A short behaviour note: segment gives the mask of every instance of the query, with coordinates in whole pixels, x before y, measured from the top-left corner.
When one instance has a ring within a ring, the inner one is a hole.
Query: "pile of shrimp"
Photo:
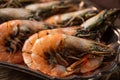
[[[65,77],[73,75],[81,75],[86,74],[95,70],[101,67],[105,60],[103,59],[106,59],[112,56],[116,55],[113,43],[108,43],[104,42],[103,37],[105,33],[109,27],[114,26],[114,22],[116,18],[120,15],[120,9],[99,10],[96,8],[90,5],[82,0],[2,0],[4,1],[0,1],[1,6],[0,13],[0,61],[15,64],[21,64],[23,63],[33,70],[38,71],[39,71],[44,74],[47,75],[54,77]]]

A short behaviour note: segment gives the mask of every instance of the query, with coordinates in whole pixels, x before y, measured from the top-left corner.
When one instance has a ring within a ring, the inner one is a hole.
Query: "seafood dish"
[[[112,71],[117,66],[118,56],[120,52],[120,45],[119,41],[120,39],[120,35],[119,28],[115,26],[115,22],[120,16],[120,8],[108,9],[100,9],[94,6],[89,5],[88,1],[80,0],[72,1],[74,0],[9,0],[5,0],[2,2],[0,2],[1,6],[0,13],[0,65],[13,69],[20,71],[45,79],[58,79],[62,80],[79,79],[88,79],[97,77],[102,75],[102,73]]]

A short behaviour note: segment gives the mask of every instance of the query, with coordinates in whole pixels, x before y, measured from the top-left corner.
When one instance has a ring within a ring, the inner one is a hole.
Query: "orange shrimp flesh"
[[[29,67],[34,70],[37,70],[54,77],[64,77],[70,75],[74,73],[76,73],[76,69],[71,71],[69,66],[71,65],[71,59],[74,60],[74,56],[76,58],[78,59],[85,54],[89,53],[92,54],[98,55],[102,55],[101,53],[107,54],[109,55],[115,52],[114,51],[114,50],[110,48],[105,45],[101,44],[100,43],[89,40],[84,39],[75,37],[62,34],[54,34],[46,36],[45,36],[41,38],[36,40],[31,50],[29,51],[23,51],[23,56],[24,60],[28,67]],[[85,73],[89,71],[91,71],[99,67],[99,66],[102,61],[103,57],[98,58],[92,59],[88,59],[91,61],[86,62],[86,60],[81,61],[87,63],[83,63],[85,64],[80,66],[85,66],[78,69],[80,73]],[[95,60],[97,63],[98,64],[93,64],[94,62]],[[92,48],[97,47],[94,49]],[[79,69],[82,68],[83,70]],[[76,64],[75,65],[76,67]]]
[[[0,50],[1,48],[0,53],[0,61],[3,61],[13,63],[21,63],[23,61],[21,51],[23,45],[25,40],[31,35],[36,32],[42,30],[49,28],[47,26],[47,25],[41,22],[37,22],[25,20],[12,20],[14,21],[9,21],[4,23],[0,25]]]

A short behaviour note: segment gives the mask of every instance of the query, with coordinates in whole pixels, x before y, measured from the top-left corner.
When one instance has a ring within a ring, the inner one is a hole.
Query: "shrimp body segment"
[[[64,77],[72,74],[77,72],[81,73],[85,73],[93,70],[99,67],[100,64],[103,58],[102,55],[103,57],[102,52],[105,56],[105,54],[112,55],[112,54],[114,51],[114,50],[107,46],[103,44],[89,40],[84,39],[75,37],[62,34],[51,34],[53,35],[48,35],[43,37],[36,40],[31,50],[29,51],[23,51],[23,56],[24,60],[28,67],[32,68],[30,69],[38,70],[42,72],[51,76],[58,77]],[[80,59],[82,56],[87,54],[88,53],[102,56],[94,59],[90,59],[90,61],[86,63],[84,63],[88,58],[83,59],[83,60]],[[95,65],[97,64],[91,66],[90,63],[94,63],[94,61],[96,61],[98,65]],[[80,65],[81,63],[81,62],[85,64],[84,67],[82,67]],[[71,62],[71,60],[77,60],[77,62]],[[78,65],[80,66],[79,68],[78,69]],[[83,70],[79,69],[82,68],[83,68]],[[75,68],[77,65],[77,69]],[[84,68],[87,67],[87,69]]]
[[[25,40],[31,35],[36,32],[41,30],[48,29],[47,25],[41,22],[37,22],[26,20],[11,20],[13,21],[9,21],[4,23],[0,25],[0,61],[3,61],[13,63],[19,63],[23,61],[21,51],[23,45]]]

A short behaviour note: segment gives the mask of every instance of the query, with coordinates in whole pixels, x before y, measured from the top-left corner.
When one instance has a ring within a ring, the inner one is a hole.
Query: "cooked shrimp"
[[[96,15],[96,10],[93,8],[86,8],[88,9],[84,9],[79,11],[71,12],[63,14],[55,15],[45,20],[46,23],[59,26],[66,26],[79,25],[87,19],[95,15]]]
[[[0,9],[0,23],[2,23],[9,20],[21,19],[25,19],[23,20],[27,19],[31,19],[32,18],[36,20],[41,20],[44,16],[45,15],[49,15],[50,13],[51,11],[51,14],[58,13],[59,13],[60,10],[62,10],[62,12],[63,12],[67,10],[64,10],[63,6],[61,5],[59,5],[61,2],[62,1],[51,1],[53,2],[42,3],[38,3],[26,6],[26,9],[22,8],[4,8]],[[52,7],[56,6],[59,10],[55,10],[57,9]],[[17,2],[21,2],[25,0],[21,0],[19,1]],[[18,0],[9,0],[12,1],[16,1]],[[58,7],[58,5],[60,6],[62,6],[62,7]],[[69,7],[64,7],[67,8]],[[48,13],[49,10],[49,14]]]
[[[48,30],[44,30],[37,33],[33,35],[29,38],[27,39],[24,45],[23,50],[24,51],[28,51],[29,52],[33,46],[35,42],[38,38],[40,38],[49,34],[62,33],[63,34],[70,35],[78,37],[83,37],[92,39],[96,39],[96,35],[98,35],[96,33],[92,33],[91,30],[91,29],[97,27],[95,26],[99,24],[99,21],[106,19],[107,17],[104,18],[104,15],[108,16],[107,15],[108,12],[111,13],[110,12],[112,13],[110,14],[114,14],[112,12],[111,10],[107,12],[108,11],[104,10],[100,12],[100,13],[84,22],[83,24],[80,25],[82,26],[74,27],[60,28]],[[103,26],[103,30],[105,28],[107,28]],[[114,9],[113,12],[115,12]],[[105,32],[104,30],[103,33]],[[109,13],[108,15],[110,15]],[[92,23],[91,21],[92,19]],[[91,26],[92,24],[92,28]]]
[[[25,19],[23,20],[28,19],[33,17],[33,15],[30,10],[25,9],[21,8],[3,8],[1,9],[0,10],[0,23],[2,23],[9,20],[20,19]]]
[[[78,10],[78,5],[77,4],[79,3],[76,3],[80,1],[78,0],[75,1],[71,0],[66,0],[68,1],[65,0],[63,1],[54,1],[43,3],[39,3],[31,4],[25,7],[25,9],[27,9],[35,13],[36,13],[37,16],[44,19],[45,18],[55,14],[57,14],[60,13],[58,14],[72,11],[74,11]]]
[[[31,68],[35,70],[39,70],[44,73],[49,75],[58,77],[62,77],[73,74],[74,73],[80,72],[81,73],[85,73],[93,70],[99,67],[99,66],[103,59],[103,57],[97,57],[93,59],[87,58],[89,61],[86,62],[86,57],[85,59],[83,58],[81,63],[81,60],[70,65],[69,59],[68,62],[64,56],[67,55],[67,57],[71,59],[75,59],[79,60],[79,58],[75,56],[77,55],[81,56],[87,54],[87,53],[92,54],[98,55],[101,56],[107,55],[112,55],[113,52],[114,54],[114,50],[111,49],[112,51],[106,51],[107,47],[106,49],[105,46],[99,46],[102,44],[97,44],[99,43],[95,42],[95,45],[93,41],[92,42],[89,40],[79,38],[77,38],[82,40],[78,40],[78,43],[77,40],[78,39],[74,39],[70,37],[70,38],[67,37],[61,39],[61,40],[63,39],[63,41],[59,41],[58,39],[60,39],[60,35],[67,34],[68,35],[75,35],[77,32],[78,31],[81,36],[81,29],[85,29],[89,31],[90,31],[93,27],[92,23],[87,24],[83,24],[86,25],[88,26],[84,28],[84,27],[82,23],[82,27],[80,27],[62,28],[51,30],[40,31],[40,32],[35,34],[28,39],[25,43],[22,50],[23,52],[23,57],[26,64]],[[107,10],[103,11],[93,18],[91,19],[94,19],[95,17],[95,20],[100,19],[103,20],[108,17],[103,17],[101,18],[102,15],[108,15],[104,13],[109,13],[105,11]],[[66,45],[68,44],[65,43],[65,49],[64,48],[64,47],[60,45],[56,47],[54,44],[58,44],[60,42],[65,42],[64,40],[66,40],[72,44]],[[77,69],[75,69],[78,65],[82,65],[80,64],[85,64],[84,65]],[[53,36],[55,37],[51,38],[45,35],[52,34],[48,36]],[[84,54],[79,54],[79,50],[82,53],[81,51],[83,51],[83,53]],[[63,57],[64,50],[65,50],[67,51]],[[57,35],[56,36],[56,32],[59,33],[60,33],[59,35]],[[81,45],[79,46],[77,45],[79,44],[83,44],[83,46]],[[74,52],[74,50],[77,50],[77,52]],[[89,30],[89,26],[87,25],[90,25],[90,29]],[[75,48],[74,46],[78,46],[78,47]],[[48,58],[48,62],[46,59]],[[91,24],[92,26],[92,28],[91,29]],[[52,56],[50,55],[55,54]],[[98,16],[99,14],[100,18]],[[90,19],[89,19],[90,21],[92,20]],[[80,43],[79,42],[79,41],[82,42]],[[53,45],[50,44],[54,43],[53,44]],[[58,49],[58,50],[55,49],[59,48]],[[86,52],[84,52],[85,49]],[[97,62],[96,63],[96,64],[93,63]],[[94,21],[93,23],[95,24]],[[91,50],[89,49],[92,48]],[[47,56],[48,56],[50,57],[46,57]],[[39,67],[42,66],[41,68]],[[110,47],[108,48],[110,49]],[[45,51],[45,55],[44,53]],[[106,53],[108,52],[108,54]],[[66,67],[67,65],[67,69]],[[97,22],[98,24],[98,21]],[[51,41],[52,40],[54,41]],[[52,42],[49,42],[50,41]],[[46,45],[48,46],[45,46]],[[49,46],[50,45],[52,46]],[[67,49],[66,47],[67,46]],[[64,49],[61,49],[62,48]],[[70,54],[67,54],[68,53]],[[74,54],[71,54],[72,53]],[[97,19],[96,18],[97,17]]]
[[[97,26],[106,20],[113,17],[110,16],[116,16],[118,13],[119,15],[120,9],[111,9],[109,10],[103,10],[97,15],[96,16],[89,19],[82,24],[80,25],[83,26],[86,31],[87,27],[89,29],[93,28],[95,25]],[[91,25],[91,23],[92,23],[92,24]]]
[[[77,67],[79,71],[79,73],[85,73],[89,71],[91,71],[99,67],[100,64],[102,60],[102,57],[94,59],[88,59],[91,61],[89,61],[85,64],[85,61],[87,61],[83,59],[82,63],[86,65],[79,67],[77,66],[80,65],[81,60],[80,59],[80,57],[88,53],[97,55],[101,56],[108,55],[112,55],[114,52],[115,51],[111,48],[103,44],[93,41],[85,39],[75,37],[62,34],[51,34],[53,35],[49,35],[36,40],[33,47],[29,52],[25,51],[23,51],[23,56],[24,60],[28,67],[32,68],[30,69],[38,70],[44,73],[54,77],[64,77],[72,74],[78,72],[73,68],[76,67]],[[71,58],[73,62],[76,57],[78,63],[78,60],[80,61],[79,64],[77,63],[76,65],[76,61],[71,63]],[[96,62],[98,63],[90,65],[90,63],[93,63]],[[70,65],[72,65],[73,66],[74,63],[74,66],[75,67],[71,67]],[[82,68],[83,70],[79,69]],[[73,69],[72,71],[70,70]]]
[[[0,25],[0,61],[3,61],[13,63],[19,63],[23,61],[21,51],[23,45],[25,40],[31,35],[36,32],[41,30],[48,29],[49,27],[48,25],[41,22],[32,21],[24,20],[12,20],[14,21],[9,21],[4,23]]]
[[[31,10],[32,11],[36,11],[40,9],[40,10],[44,9],[43,10],[49,9],[49,7],[59,4],[59,1],[52,1],[54,2],[43,3],[39,3],[31,4],[25,7],[25,9]]]

